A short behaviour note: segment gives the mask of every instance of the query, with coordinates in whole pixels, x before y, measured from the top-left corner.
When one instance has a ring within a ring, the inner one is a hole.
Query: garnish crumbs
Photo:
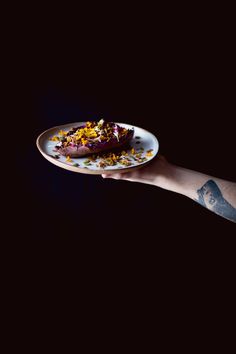
[[[147,159],[143,154],[144,148],[140,147],[137,152],[134,148],[130,148],[132,149],[127,151],[124,150],[120,152],[110,152],[104,153],[97,155],[93,155],[89,157],[88,158],[84,163],[87,166],[89,166],[96,162],[96,166],[103,169],[109,166],[113,166],[119,164],[120,164],[124,166],[129,166],[133,165],[135,161],[138,163],[142,163],[146,161],[147,161]],[[150,156],[152,150],[148,150],[149,156]]]
[[[48,140],[58,142],[58,141],[62,142],[62,146],[65,147],[70,146],[75,144],[84,146],[88,144],[91,144],[98,141],[101,142],[103,141],[108,142],[112,139],[116,139],[118,140],[126,137],[130,130],[123,127],[121,127],[114,123],[105,122],[102,118],[99,122],[92,121],[88,121],[85,125],[72,129],[68,131],[61,130],[58,132],[58,136],[54,136]]]
[[[129,166],[133,164],[129,161],[127,160],[129,159],[123,159],[125,160],[121,160],[120,162],[122,165]]]
[[[136,135],[135,139],[141,139],[141,137],[137,136]]]
[[[88,159],[83,162],[86,166],[90,166],[91,165],[91,161]]]
[[[67,132],[65,131],[61,130],[57,133],[61,136],[66,136],[67,134]]]
[[[58,136],[54,136],[51,138],[48,139],[51,141],[59,141],[59,137]]]
[[[73,165],[74,167],[78,167],[80,165],[78,163],[74,163]]]
[[[153,149],[149,149],[151,150],[147,150],[146,155],[148,157],[149,157],[153,156],[153,152],[152,154]]]
[[[69,157],[71,156],[67,156],[66,158],[66,162],[72,162],[71,158]]]

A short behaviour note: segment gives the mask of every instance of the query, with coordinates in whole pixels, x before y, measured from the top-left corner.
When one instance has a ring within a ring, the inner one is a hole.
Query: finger
[[[108,176],[111,178],[116,179],[122,179],[122,174],[120,173],[115,173]]]
[[[121,178],[121,174],[120,173],[117,173],[113,174],[102,174],[102,177],[105,178],[122,179]]]

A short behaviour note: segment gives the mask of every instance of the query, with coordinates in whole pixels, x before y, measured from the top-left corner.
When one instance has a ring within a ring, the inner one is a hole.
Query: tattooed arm
[[[190,170],[170,164],[164,157],[161,156],[148,165],[132,172],[107,175],[101,175],[105,178],[121,179],[136,182],[151,184],[184,195],[194,200],[203,206],[221,216],[236,223],[236,183],[227,181]]]

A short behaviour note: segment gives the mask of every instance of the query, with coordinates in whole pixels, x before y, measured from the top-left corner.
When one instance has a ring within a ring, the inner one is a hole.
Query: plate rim
[[[86,123],[87,122],[74,122],[72,123],[68,123],[60,125],[57,125],[53,127],[49,128],[44,131],[37,137],[36,141],[36,145],[39,151],[44,157],[46,159],[53,164],[64,169],[74,172],[86,174],[100,175],[105,174],[113,174],[130,172],[138,169],[145,166],[153,161],[157,156],[159,152],[159,142],[155,135],[149,131],[141,127],[127,123],[118,122],[114,122],[115,124],[126,125],[133,127],[134,129],[137,128],[141,129],[147,133],[152,135],[157,145],[157,151],[155,155],[149,160],[139,165],[131,166],[130,166],[126,168],[116,169],[106,169],[92,170],[88,168],[84,167],[76,167],[72,165],[68,165],[63,162],[57,160],[46,153],[45,153],[40,145],[40,141],[45,134],[51,130],[65,126],[67,126]]]

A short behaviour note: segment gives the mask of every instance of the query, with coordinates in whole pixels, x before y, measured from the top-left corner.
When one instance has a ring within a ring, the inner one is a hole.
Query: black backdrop
[[[20,70],[20,77],[15,86],[18,97],[16,108],[17,112],[16,126],[21,130],[24,137],[20,147],[22,153],[17,158],[17,172],[20,188],[16,191],[24,205],[19,210],[19,223],[23,228],[27,239],[41,246],[48,242],[89,242],[93,245],[110,245],[115,249],[131,249],[136,245],[154,253],[159,242],[168,251],[170,243],[181,248],[190,242],[190,247],[194,248],[195,243],[210,237],[208,247],[212,244],[212,238],[232,233],[234,225],[208,211],[185,197],[146,185],[121,181],[104,180],[100,177],[77,174],[63,170],[47,162],[37,150],[35,143],[37,137],[42,131],[55,125],[82,120],[103,119],[125,122],[143,127],[156,135],[160,143],[160,152],[175,164],[230,180],[235,180],[235,170],[233,163],[235,148],[235,136],[233,128],[233,119],[235,112],[232,84],[235,80],[234,59],[230,37],[223,35],[217,27],[208,26],[175,24],[171,27],[151,21],[145,30],[139,23],[135,29],[129,23],[110,32],[106,26],[102,32],[74,29],[74,34],[78,33],[78,38],[63,35],[63,28],[48,36],[39,29],[31,42],[26,44],[26,55]]]
[[[137,3],[130,13],[127,8],[119,13],[116,7],[106,15],[106,23],[92,7],[84,23],[81,12],[76,12],[76,19],[71,19],[72,13],[60,15],[55,11],[49,17],[50,31],[44,20],[48,9],[32,29],[35,18],[32,12],[31,22],[19,36],[13,60],[12,70],[16,68],[18,73],[10,83],[14,96],[10,106],[14,111],[14,130],[20,137],[16,158],[16,173],[12,174],[14,195],[10,201],[10,217],[7,230],[14,226],[17,260],[12,267],[18,281],[12,304],[16,303],[16,298],[25,287],[22,278],[30,273],[26,281],[31,290],[24,297],[28,301],[35,301],[32,308],[43,312],[45,304],[50,306],[50,310],[43,319],[43,325],[54,307],[57,319],[63,312],[61,305],[70,306],[70,302],[60,298],[61,303],[57,306],[58,297],[64,292],[72,299],[77,287],[83,300],[75,298],[79,308],[83,309],[86,299],[94,311],[108,307],[113,320],[116,310],[128,306],[123,319],[131,312],[136,320],[145,313],[151,314],[164,308],[164,323],[171,322],[176,330],[182,317],[189,324],[192,318],[199,318],[202,328],[208,315],[218,326],[218,315],[227,312],[235,262],[235,224],[217,216],[185,197],[149,186],[122,181],[104,180],[98,176],[81,175],[60,169],[46,161],[37,150],[35,142],[41,132],[55,125],[76,121],[101,118],[139,125],[153,132],[160,141],[160,152],[175,164],[207,173],[211,175],[235,181],[235,132],[233,125],[235,114],[235,100],[233,86],[235,82],[235,59],[229,11],[222,25],[223,14],[216,16],[212,10],[201,9],[201,15],[194,20],[192,11],[182,16],[169,6],[166,13],[156,10],[137,13]],[[5,238],[12,240],[8,230]],[[25,262],[25,270],[18,267]],[[227,302],[220,297],[224,292]],[[205,303],[207,311],[202,310]]]

